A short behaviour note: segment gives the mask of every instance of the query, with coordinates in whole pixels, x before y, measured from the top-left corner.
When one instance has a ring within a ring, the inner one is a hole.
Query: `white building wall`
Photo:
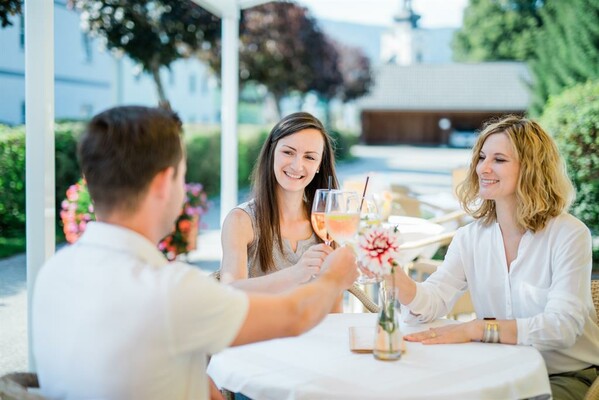
[[[217,123],[220,119],[220,101],[216,78],[207,66],[197,59],[192,58],[177,61],[171,65],[170,69],[163,68],[161,72],[162,85],[173,110],[177,112],[184,122]],[[150,75],[141,71],[141,67],[128,58],[123,58],[120,62],[119,70],[121,74],[122,88],[121,102],[125,104],[148,105],[154,106],[158,104],[158,97],[154,82]]]
[[[128,58],[116,59],[107,51],[100,51],[98,42],[90,39],[81,32],[79,14],[67,8],[65,0],[54,0],[55,36],[55,119],[86,119],[107,108],[119,104],[157,105],[158,101],[153,81],[148,74],[138,72],[137,66]],[[220,119],[220,101],[216,78],[203,63],[196,59],[175,61],[171,68],[172,73],[165,69],[161,73],[165,90],[173,108],[185,122],[217,123]],[[23,124],[25,119],[24,107],[25,99],[24,76],[25,64],[22,31],[23,19],[18,16],[12,18],[13,26],[0,29],[0,123],[11,124]]]
[[[98,52],[95,44],[91,41],[86,48],[85,37],[79,27],[79,16],[74,12],[67,9],[65,1],[54,1],[55,34],[54,38],[55,50],[55,115],[57,119],[77,119],[86,118],[114,103],[114,62],[110,54]],[[22,37],[23,19],[18,16],[12,19],[13,26],[0,30],[0,123],[19,124],[24,123],[24,106],[25,96],[24,77],[25,63]]]

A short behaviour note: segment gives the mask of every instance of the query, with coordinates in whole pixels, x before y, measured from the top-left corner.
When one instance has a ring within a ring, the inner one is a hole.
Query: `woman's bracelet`
[[[498,343],[500,342],[499,337],[499,325],[497,322],[493,322],[485,321],[485,326],[482,341],[485,343]]]

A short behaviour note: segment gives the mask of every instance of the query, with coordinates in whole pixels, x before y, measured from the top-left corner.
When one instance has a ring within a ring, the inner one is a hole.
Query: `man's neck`
[[[155,219],[150,216],[142,216],[140,212],[127,213],[115,211],[106,215],[97,215],[97,220],[101,222],[118,226],[131,230],[145,237],[153,243],[156,244],[166,235],[162,235],[156,227]]]

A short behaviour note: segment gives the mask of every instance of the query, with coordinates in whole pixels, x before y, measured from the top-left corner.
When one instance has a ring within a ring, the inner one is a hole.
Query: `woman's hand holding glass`
[[[300,261],[292,267],[298,275],[296,281],[303,283],[308,281],[316,277],[320,273],[320,269],[324,261],[329,254],[333,252],[333,249],[329,246],[323,243],[311,246],[301,255]]]

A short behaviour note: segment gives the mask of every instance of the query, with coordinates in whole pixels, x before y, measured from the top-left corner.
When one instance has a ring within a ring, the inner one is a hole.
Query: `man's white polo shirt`
[[[244,293],[219,284],[198,269],[183,263],[169,263],[148,239],[130,230],[117,226],[95,222],[88,225],[85,233],[75,244],[60,251],[45,264],[38,275],[33,299],[33,350],[43,394],[51,398],[138,399],[202,399],[208,397],[206,369],[207,356],[230,346],[245,319],[248,309],[248,299]]]

